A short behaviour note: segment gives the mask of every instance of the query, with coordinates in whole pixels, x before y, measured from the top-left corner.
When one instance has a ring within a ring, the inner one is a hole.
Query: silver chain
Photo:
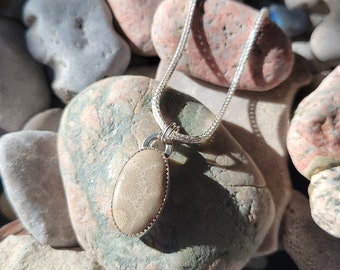
[[[188,38],[197,0],[192,0],[190,4],[189,11],[186,18],[182,34],[178,46],[172,59],[152,98],[152,109],[155,120],[161,129],[164,137],[165,137],[167,132],[169,134],[168,138],[164,138],[168,141],[176,141],[184,143],[198,144],[207,141],[213,134],[218,127],[221,121],[240,80],[243,71],[251,51],[252,50],[262,24],[264,18],[268,16],[268,12],[266,8],[261,9],[254,26],[245,45],[233,78],[225,99],[220,111],[208,129],[207,129],[200,135],[193,136],[179,133],[179,127],[172,123],[168,125],[161,116],[160,101],[163,92],[175,69],[182,54],[183,50]],[[172,132],[168,132],[171,125],[174,126]]]

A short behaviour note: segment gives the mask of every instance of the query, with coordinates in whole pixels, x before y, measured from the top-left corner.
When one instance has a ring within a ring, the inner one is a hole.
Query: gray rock
[[[41,269],[49,270],[47,269],[70,270],[104,270],[96,261],[92,255],[84,251],[62,249],[60,250],[54,249],[49,246],[39,244],[32,236],[26,235],[28,236],[9,236],[0,243],[0,268],[9,270],[12,269],[36,270]]]
[[[53,132],[47,131],[20,131],[7,134],[1,137],[0,142],[0,169],[4,185],[8,198],[18,217],[22,222],[26,229],[41,243],[62,247],[75,245],[76,241],[74,233],[70,223],[64,191],[59,171],[56,144],[57,135]]]
[[[31,116],[47,108],[50,102],[50,95],[46,79],[41,65],[35,62],[28,52],[25,44],[24,33],[24,28],[12,21],[4,19],[0,19],[0,107],[0,134],[19,130],[27,120]]]
[[[59,123],[63,110],[64,109],[58,108],[52,108],[54,109],[49,109],[35,115],[24,125],[23,130],[44,130],[56,132],[58,131]]]
[[[209,143],[201,145],[181,145],[176,147],[169,160],[170,172],[170,188],[168,198],[160,216],[150,231],[141,237],[127,237],[119,232],[114,225],[111,212],[111,200],[116,179],[124,164],[132,154],[137,151],[145,137],[159,130],[151,112],[151,95],[158,83],[146,77],[130,76],[121,76],[100,81],[88,88],[72,100],[65,110],[60,126],[58,148],[61,169],[69,206],[72,223],[80,243],[85,249],[96,255],[99,261],[108,269],[204,269],[222,256],[222,264],[229,269],[241,269],[253,255],[269,229],[274,216],[273,204],[270,193],[264,184],[264,180],[250,157],[221,124]],[[211,123],[213,116],[204,106],[188,96],[169,89],[164,95],[161,104],[162,111],[166,113],[167,121],[180,123],[186,133],[198,134],[204,131]]]
[[[108,7],[104,0],[91,0],[87,1],[77,0],[72,1],[62,0],[29,0],[26,4],[24,10],[24,20],[29,29],[27,33],[27,40],[30,51],[35,58],[51,67],[54,72],[54,79],[52,87],[58,97],[66,103],[74,96],[81,91],[87,86],[95,81],[104,77],[120,74],[124,72],[130,60],[130,49],[124,40],[117,35],[112,25],[112,16]]]

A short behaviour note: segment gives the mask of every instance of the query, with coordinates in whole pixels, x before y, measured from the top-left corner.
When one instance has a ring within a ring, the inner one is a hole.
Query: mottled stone
[[[119,231],[127,235],[134,236],[143,233],[152,226],[155,220],[158,216],[162,208],[168,192],[169,171],[167,159],[162,152],[156,149],[146,148],[133,155],[127,162],[119,174],[115,185],[112,202],[112,213],[115,224]]]
[[[15,219],[17,220],[12,221],[1,227],[0,228],[0,243],[4,239],[10,235],[23,235],[28,234],[28,233],[20,221],[21,220]],[[0,254],[0,262],[1,260],[1,252]]]
[[[320,229],[314,222],[310,215],[308,199],[298,192],[294,191],[286,212],[282,224],[281,233],[282,244],[284,249],[292,258],[300,270],[316,270],[325,269],[329,270],[338,269],[340,262],[340,258],[339,254],[340,248],[340,239],[335,238]]]
[[[4,19],[0,19],[0,107],[0,134],[19,130],[31,116],[47,108],[50,102],[50,95],[46,79],[41,65],[35,62],[28,52],[26,48],[24,36],[24,28],[12,21]]]
[[[312,80],[304,61],[300,57],[296,57],[296,61],[293,71],[288,79],[279,86],[265,93],[261,92],[237,91],[231,100],[224,118],[224,124],[230,132],[253,159],[262,173],[268,187],[272,194],[276,210],[275,218],[271,228],[259,249],[257,255],[267,254],[276,251],[279,245],[278,240],[279,230],[283,214],[289,201],[291,192],[291,183],[287,164],[286,135],[289,125],[291,108],[295,95],[299,88],[307,84]],[[168,83],[172,88],[190,95],[196,98],[206,106],[216,115],[219,111],[226,96],[225,93],[227,89],[222,87],[218,87],[192,78],[176,71]],[[156,78],[159,80],[167,65],[161,62]]]
[[[295,166],[301,174],[310,179],[312,175],[329,168],[340,165],[340,83],[340,65],[322,81],[318,87],[299,104],[294,114],[287,136],[287,145],[289,153]]]
[[[319,172],[311,177],[311,182],[308,189],[311,212],[312,217],[315,222],[324,230],[335,237],[340,238],[340,166],[338,166],[333,168]]]
[[[39,113],[35,115],[27,121],[28,122],[24,125],[23,130],[43,130],[56,132],[58,131],[59,123],[63,110],[64,109],[58,108],[52,108]]]
[[[102,265],[110,269],[203,269],[222,256],[227,269],[239,269],[244,266],[262,241],[270,226],[274,215],[273,205],[270,194],[264,183],[262,176],[251,159],[224,127],[220,126],[211,142],[203,145],[178,145],[169,160],[170,180],[170,189],[168,197],[161,214],[151,229],[141,238],[126,237],[116,230],[111,214],[111,201],[113,189],[119,173],[130,156],[134,154],[147,136],[158,131],[151,109],[151,95],[158,83],[148,78],[132,76],[122,76],[104,80],[92,85],[72,100],[65,110],[60,126],[58,147],[61,170],[69,205],[71,219],[80,244],[87,250],[94,254]],[[199,134],[211,124],[213,116],[206,108],[187,96],[171,90],[164,92],[161,102],[161,107],[167,122],[176,122],[183,127],[183,131],[192,134]]]
[[[0,195],[0,213],[9,220],[13,220],[16,219],[16,216],[12,208],[7,199],[6,195],[4,193]]]
[[[340,34],[339,30],[340,26],[340,1],[336,0],[327,0],[323,1],[328,5],[329,10],[329,14],[323,18],[322,22],[315,28],[311,35],[310,40],[311,48],[314,54],[319,60],[324,62],[329,61],[338,65],[340,64],[340,46],[337,45],[340,43]]]
[[[41,245],[31,236],[10,236],[8,237],[0,243],[0,269],[23,269],[27,270],[48,269],[55,269],[66,270],[70,269],[75,270],[104,270],[96,261],[92,255],[84,251],[61,249],[54,249],[47,245]]]
[[[122,74],[128,65],[130,60],[130,49],[126,43],[114,30],[112,24],[112,17],[109,8],[104,0],[92,0],[88,1],[76,0],[71,1],[63,0],[28,0],[24,9],[24,20],[29,29],[26,36],[29,49],[33,56],[41,62],[50,66],[54,72],[54,79],[52,87],[57,96],[66,103],[74,96],[84,89],[85,87],[99,79],[109,76]]]
[[[207,0],[196,9],[191,29],[193,34],[188,37],[188,41],[177,69],[191,76],[222,86],[229,86],[235,71],[243,49],[257,17],[258,11],[236,1],[220,0]],[[246,66],[239,85],[240,89],[260,91],[271,89],[279,84],[287,78],[291,72],[294,60],[289,39],[269,18],[265,18],[259,34]],[[162,60],[168,62],[172,57],[178,44],[188,7],[190,1],[174,0],[164,0],[156,11],[152,28],[152,37],[156,51]]]
[[[133,52],[141,55],[150,56],[156,56],[157,54],[151,40],[151,27],[153,19],[154,14],[156,10],[159,5],[163,0],[154,0],[150,1],[146,0],[141,1],[139,0],[108,0],[108,4],[109,4],[116,19],[120,27],[128,39]]]
[[[5,190],[9,200],[19,218],[25,227],[39,242],[48,244],[54,246],[74,246],[76,243],[75,235],[71,226],[67,209],[66,200],[58,166],[58,161],[56,145],[56,133],[47,131],[20,131],[7,134],[1,137],[0,142],[0,169]]]

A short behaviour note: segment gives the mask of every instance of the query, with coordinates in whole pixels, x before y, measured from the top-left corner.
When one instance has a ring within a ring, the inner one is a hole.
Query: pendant
[[[144,143],[144,147],[133,155],[126,163],[122,169],[117,179],[114,190],[112,200],[112,214],[113,220],[118,230],[122,233],[128,236],[140,236],[149,230],[155,222],[161,211],[165,202],[168,193],[169,181],[169,167],[167,158],[171,151],[166,143],[165,153],[155,148],[148,146],[152,141],[158,138],[158,134],[153,134],[148,137]]]

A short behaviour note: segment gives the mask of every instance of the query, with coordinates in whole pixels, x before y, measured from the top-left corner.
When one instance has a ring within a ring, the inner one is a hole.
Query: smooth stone
[[[146,137],[158,130],[151,109],[151,96],[158,83],[146,77],[122,76],[99,81],[88,88],[72,100],[65,110],[60,126],[58,146],[60,165],[68,201],[72,223],[79,241],[83,248],[96,255],[99,262],[108,269],[203,269],[222,256],[228,269],[241,269],[254,253],[266,234],[272,222],[274,211],[271,196],[260,173],[251,159],[221,124],[210,144],[200,145],[181,145],[176,147],[169,160],[171,186],[168,197],[161,214],[151,229],[141,238],[127,237],[116,230],[111,215],[111,201],[113,189],[118,175],[128,158],[136,152]],[[161,106],[168,122],[177,121],[188,134],[197,134],[208,128],[214,116],[203,106],[187,96],[171,90],[165,92],[161,102]]]
[[[27,270],[48,269],[56,269],[65,270],[69,269],[76,270],[104,270],[96,261],[92,255],[84,251],[61,249],[60,250],[52,248],[47,245],[41,245],[31,236],[10,236],[1,242],[0,243],[0,269],[23,269]]]
[[[57,133],[48,131],[20,131],[7,134],[1,137],[0,142],[0,167],[4,188],[10,202],[18,217],[29,232],[41,243],[60,247],[73,246],[77,244],[73,230],[70,221],[65,196],[58,165],[58,159],[56,145]]]
[[[337,0],[329,0],[324,2],[328,5],[329,13],[317,27],[313,31],[310,38],[311,48],[314,54],[320,61],[325,62],[331,62],[335,65],[340,65],[340,46],[337,45],[340,43],[340,34],[339,30],[340,26],[340,2]]]
[[[279,247],[278,240],[282,217],[284,213],[291,196],[291,181],[287,164],[286,135],[289,125],[291,109],[295,96],[299,88],[308,84],[312,79],[307,67],[302,58],[297,56],[294,68],[289,78],[279,86],[267,92],[259,92],[237,91],[231,100],[224,117],[224,124],[232,135],[236,138],[238,142],[249,154],[255,162],[263,175],[267,186],[270,190],[272,194],[275,206],[275,218],[270,230],[257,252],[257,255],[264,255],[277,251]],[[185,93],[197,99],[210,109],[217,116],[225,96],[226,88],[215,86],[188,76],[176,70],[168,84],[172,88]],[[168,66],[161,62],[156,78],[159,80]]]
[[[27,43],[29,50],[34,57],[41,62],[51,67],[54,72],[54,79],[52,85],[53,90],[62,101],[66,103],[87,86],[92,83],[102,78],[109,76],[122,74],[128,66],[130,59],[130,49],[126,42],[116,33],[112,25],[112,16],[108,6],[104,0],[95,0],[87,1],[77,0],[73,1],[61,0],[28,0],[24,8],[24,21],[28,28],[26,35]]]
[[[10,20],[0,19],[0,84],[0,134],[19,130],[31,116],[47,108],[50,102],[50,94],[42,66],[34,61],[28,52],[25,44],[24,33],[24,28],[18,24]]]
[[[7,219],[11,221],[16,219],[17,218],[16,215],[8,201],[8,200],[5,194],[4,193],[0,195],[0,213]]]
[[[0,3],[0,16],[21,21],[22,13],[22,8],[26,0],[1,0]]]
[[[335,237],[340,238],[340,166],[339,166],[314,174],[311,178],[311,182],[308,189],[311,212],[312,217],[316,224],[317,224],[324,230],[331,235]]]
[[[23,130],[43,130],[57,132],[59,127],[59,123],[63,110],[64,109],[58,108],[52,108],[39,113],[35,115],[27,121],[23,128]]]
[[[134,0],[108,0],[108,3],[112,10],[114,17],[117,21],[120,27],[128,39],[133,52],[140,55],[149,56],[157,56],[156,52],[151,39],[151,27],[153,19],[154,14],[156,10],[159,5],[163,0],[144,1]]]
[[[339,254],[340,248],[340,240],[330,235],[319,228],[315,223],[311,217],[308,199],[300,193],[296,191],[293,191],[292,197],[284,217],[281,230],[281,239],[283,248],[290,256],[294,261],[300,270],[318,270],[323,269],[331,270],[338,269],[340,262],[340,258]]]
[[[192,26],[193,35],[189,35],[186,47],[176,69],[194,77],[220,86],[229,86],[235,71],[244,46],[257,17],[258,11],[237,1],[215,0],[206,0],[196,11]],[[292,69],[294,61],[290,40],[270,19],[266,18],[263,23],[260,33],[240,81],[239,88],[247,90],[261,91],[268,90],[278,85],[288,77]],[[152,37],[155,48],[162,61],[169,62],[173,55],[178,44],[188,7],[190,1],[174,0],[164,0],[156,11],[152,28]]]
[[[287,136],[287,147],[293,163],[299,172],[307,178],[310,179],[312,175],[324,170],[340,165],[340,143],[339,145],[340,135],[339,123],[340,117],[340,65],[325,78],[315,90],[301,101],[294,113]]]
[[[112,212],[114,221],[119,231],[130,236],[135,236],[143,233],[152,226],[159,214],[163,206],[168,190],[169,172],[168,163],[163,153],[158,150],[146,148],[138,152],[131,157],[124,166],[117,178],[113,194],[112,205]]]
[[[272,21],[276,23],[283,31],[287,35],[292,38],[300,35],[304,33],[308,30],[309,26],[309,19],[306,12],[301,9],[294,9],[288,10],[284,5],[276,4],[272,4],[269,8],[269,15]]]
[[[24,235],[28,234],[28,233],[20,221],[21,220],[16,219],[0,227],[0,243],[7,237],[11,235]],[[1,252],[0,254],[0,262],[1,260]]]

